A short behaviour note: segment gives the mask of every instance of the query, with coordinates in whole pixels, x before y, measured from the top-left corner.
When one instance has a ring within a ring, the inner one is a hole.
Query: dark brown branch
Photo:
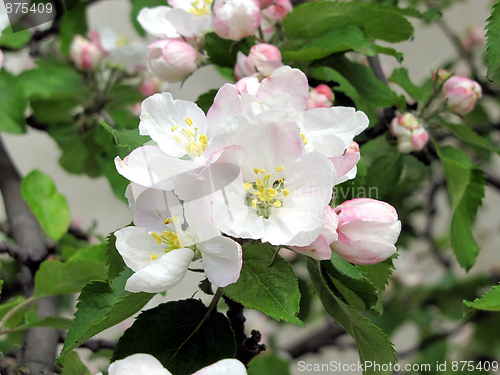
[[[330,320],[326,327],[312,334],[301,341],[285,349],[293,359],[301,358],[300,357],[309,353],[318,353],[322,347],[337,345],[337,339],[347,333],[342,327],[336,325]]]
[[[22,263],[22,270],[24,293],[26,297],[32,296],[34,288],[34,275],[40,264],[49,254],[48,248],[45,244],[44,239],[40,225],[27,204],[22,198],[21,191],[21,177],[10,158],[0,137],[0,189],[3,199],[7,216],[11,226],[11,233],[20,250],[20,259]],[[27,331],[23,347],[21,362],[27,366],[33,374],[50,374],[54,369],[54,363],[58,341],[58,330],[51,328],[35,328]],[[39,300],[37,312],[40,318],[57,315],[57,297]]]
[[[235,334],[235,339],[237,346],[237,350],[236,359],[240,360],[247,367],[248,363],[262,351],[266,350],[266,346],[263,344],[259,344],[261,337],[261,333],[256,330],[251,330],[251,336],[247,337],[244,331],[246,319],[243,314],[244,305],[234,301],[227,296],[223,295],[224,300],[228,306],[227,316],[230,322],[231,327]]]
[[[8,254],[15,259],[20,260],[22,257],[22,252],[20,248],[17,245],[5,242],[0,242],[0,253],[6,253]]]
[[[89,349],[93,352],[95,353],[102,349],[108,349],[115,350],[116,348],[117,342],[115,341],[106,340],[102,339],[90,339],[81,344],[80,347]]]

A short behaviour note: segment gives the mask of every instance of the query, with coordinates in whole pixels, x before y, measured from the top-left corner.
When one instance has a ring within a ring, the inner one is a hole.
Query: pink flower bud
[[[334,100],[334,95],[332,91],[328,86],[324,84],[320,84],[315,88],[310,90],[306,110],[317,108],[328,108],[333,105],[332,101]]]
[[[138,117],[140,116],[142,109],[142,102],[136,102],[130,109],[132,114]]]
[[[438,69],[437,71],[433,73],[432,78],[433,81],[437,81],[436,80],[441,84],[445,82],[451,75],[447,70],[443,69]]]
[[[198,67],[199,56],[197,51],[188,43],[181,39],[164,39],[155,42],[149,46],[150,50],[147,56],[147,62],[150,72],[158,78],[168,82],[179,82],[184,80],[195,71]]]
[[[92,30],[87,33],[88,38],[105,56],[109,55],[110,51],[107,50],[103,47],[101,35],[99,31],[97,30]]]
[[[359,145],[357,142],[353,141],[350,146],[349,146],[345,152],[345,154],[349,154],[358,153],[360,152]]]
[[[88,40],[80,35],[76,35],[73,40],[70,49],[71,58],[78,68],[84,70],[91,70],[98,66],[102,59],[103,55],[99,48]]]
[[[279,67],[283,66],[281,59],[282,58],[280,50],[272,44],[262,43],[253,46],[250,50],[248,57],[239,51],[234,72],[237,79],[239,80],[245,77],[253,76],[257,76],[260,80],[271,75],[273,71]]]
[[[276,22],[281,22],[286,16],[289,12],[293,10],[293,6],[289,0],[276,0],[274,3],[262,11],[262,15],[267,19]]]
[[[3,53],[0,49],[0,68],[3,67],[5,60],[5,58]]]
[[[260,5],[261,9],[264,9],[270,6],[274,3],[274,0],[259,0]]]
[[[463,39],[462,41],[462,45],[466,51],[471,51],[475,45],[481,44],[485,44],[486,40],[485,31],[476,27],[471,26],[473,27],[469,27],[466,35]]]
[[[477,100],[482,96],[481,86],[476,82],[466,77],[454,76],[446,81],[443,87],[443,95],[448,109],[460,115],[464,115],[473,110]]]
[[[423,122],[410,113],[406,113],[397,117],[392,120],[390,129],[393,136],[397,137],[398,141],[397,148],[402,153],[408,153],[414,151],[421,151],[428,141],[429,137],[428,133],[423,126]]]
[[[255,34],[261,22],[260,3],[256,0],[215,0],[213,7],[213,13],[212,18],[214,30],[221,38],[235,40],[240,40],[245,37],[250,36]]]
[[[395,244],[401,231],[401,223],[398,219],[397,211],[390,205],[384,202],[368,198],[359,198],[347,201],[338,206],[334,209],[339,219],[337,230],[338,236],[338,240],[331,244],[331,249],[348,261],[352,263],[361,265],[378,263],[388,258],[397,251]]]
[[[155,78],[151,77],[147,77],[143,82],[140,87],[140,91],[141,93],[144,97],[148,97],[160,92],[160,89],[158,81]]]

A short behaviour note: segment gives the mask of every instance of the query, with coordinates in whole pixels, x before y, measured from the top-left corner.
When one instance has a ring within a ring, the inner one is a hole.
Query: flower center
[[[199,17],[205,15],[210,15],[211,11],[210,7],[213,1],[211,0],[205,0],[201,1],[199,0],[197,1],[193,1],[191,4],[192,8],[189,9],[189,12]]]
[[[284,178],[271,179],[271,174],[266,172],[264,169],[254,168],[254,171],[257,176],[256,182],[251,183],[247,182],[243,184],[246,191],[246,205],[252,207],[257,211],[257,215],[268,219],[270,215],[270,209],[273,207],[282,207],[284,198],[290,194],[289,190],[284,188]],[[283,167],[279,166],[275,168],[277,174],[282,171]]]
[[[165,230],[160,234],[156,232],[151,232],[151,236],[156,240],[159,245],[163,243],[167,245],[165,249],[165,253],[168,253],[170,251],[181,248],[180,241],[177,232],[169,231]],[[165,226],[172,222],[176,222],[178,219],[177,215],[175,215],[171,218],[167,218],[164,222]],[[153,254],[151,257],[151,261],[152,261],[158,258],[157,254]]]
[[[189,118],[184,119],[188,127],[179,128],[179,126],[173,126],[171,129],[172,135],[178,144],[184,143],[186,152],[192,160],[196,157],[202,155],[206,148],[208,140],[206,134],[198,134],[198,128],[193,126],[193,120]]]

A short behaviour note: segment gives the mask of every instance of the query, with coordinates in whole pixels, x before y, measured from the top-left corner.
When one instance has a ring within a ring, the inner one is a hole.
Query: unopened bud
[[[432,78],[433,81],[437,81],[440,84],[444,83],[451,75],[447,70],[443,69],[438,69],[437,71],[433,73]]]
[[[239,80],[245,77],[253,76],[257,76],[260,80],[271,75],[273,71],[279,67],[283,66],[281,59],[282,58],[280,50],[273,45],[265,43],[262,43],[255,45],[251,48],[248,57],[239,51],[234,71],[236,78]]]
[[[258,29],[261,22],[260,3],[256,0],[215,0],[213,7],[213,13],[212,18],[214,30],[221,38],[235,40],[240,40],[245,37],[254,35]]]
[[[309,92],[309,96],[306,109],[323,108],[328,108],[332,106],[334,99],[334,95],[332,91],[328,86],[324,84],[320,84],[315,88],[311,88]]]
[[[460,115],[464,115],[473,110],[477,101],[482,95],[482,90],[480,85],[476,82],[466,77],[455,76],[448,79],[443,86],[443,95],[448,109]]]
[[[406,113],[397,117],[392,120],[390,129],[393,136],[397,137],[398,142],[397,146],[399,151],[402,153],[408,153],[414,151],[419,151],[423,149],[429,139],[428,133],[423,126],[422,120],[417,118],[412,113]]]
[[[97,67],[101,61],[103,57],[102,53],[96,45],[92,43],[88,40],[80,35],[76,35],[73,40],[70,49],[71,58],[78,68],[84,70],[91,70]]]
[[[184,80],[198,68],[199,56],[197,51],[188,43],[181,39],[165,39],[155,42],[149,46],[150,50],[147,56],[147,62],[150,72],[158,78],[168,82],[179,82]]]

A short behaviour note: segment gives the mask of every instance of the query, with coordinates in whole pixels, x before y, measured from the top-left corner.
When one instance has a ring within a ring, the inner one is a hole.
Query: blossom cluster
[[[147,57],[147,63],[150,71],[157,77],[165,81],[172,82],[182,81],[195,71],[206,59],[206,55],[204,51],[205,34],[213,31],[222,38],[237,41],[250,36],[255,36],[262,40],[270,40],[275,32],[276,25],[281,22],[288,12],[292,10],[292,3],[288,0],[214,0],[169,0],[169,6],[159,6],[151,8],[143,8],[138,15],[138,21],[147,32],[160,39],[150,45]],[[258,73],[267,76],[276,68],[281,66],[281,54],[275,46],[265,43],[253,47],[248,57],[239,52],[235,74],[238,79]]]
[[[331,209],[334,186],[355,176],[360,154],[353,138],[367,128],[369,121],[364,113],[348,107],[323,107],[307,109],[310,96],[307,78],[300,70],[282,66],[261,81],[255,76],[243,78],[235,84],[226,84],[219,91],[206,115],[195,103],[173,99],[170,93],[155,94],[143,101],[139,129],[141,134],[150,136],[154,143],[136,149],[124,159],[116,158],[116,166],[119,172],[132,182],[127,193],[135,225],[116,231],[116,246],[126,263],[135,273],[127,282],[126,289],[130,291],[162,292],[179,283],[193,260],[201,259],[207,278],[219,288],[238,281],[242,263],[241,245],[232,239],[245,238],[287,247],[318,260],[330,259],[332,249],[351,262],[362,264],[378,263],[396,252],[395,244],[401,228],[396,212],[390,205],[370,199],[356,199]]]

